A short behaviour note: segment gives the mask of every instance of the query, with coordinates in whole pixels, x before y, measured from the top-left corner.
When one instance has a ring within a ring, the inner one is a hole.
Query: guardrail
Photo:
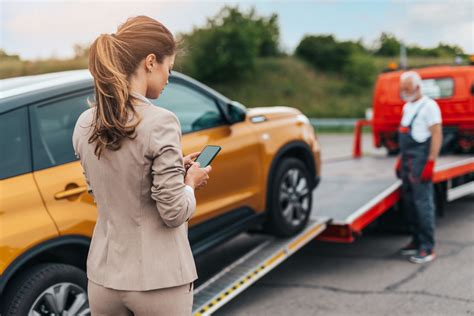
[[[322,127],[354,127],[356,123],[359,119],[355,118],[309,118],[310,122],[313,126]]]

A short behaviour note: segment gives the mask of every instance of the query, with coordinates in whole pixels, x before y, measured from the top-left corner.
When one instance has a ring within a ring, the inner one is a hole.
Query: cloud
[[[241,9],[247,9],[255,4],[258,13],[265,15],[275,12],[279,14],[280,20],[282,46],[291,51],[298,43],[304,34],[332,33],[339,39],[356,39],[363,38],[365,43],[373,42],[384,31],[392,33],[409,44],[432,47],[441,42],[459,45],[468,53],[474,53],[474,2],[470,0],[436,2],[419,0],[415,2],[349,1],[326,1],[318,2],[296,1],[255,2],[243,1],[86,1],[79,0],[69,1],[6,1],[0,0],[0,46],[11,54],[17,53],[23,58],[29,59],[50,57],[53,51],[60,57],[69,57],[73,55],[73,44],[90,44],[99,34],[114,32],[119,24],[131,16],[142,14],[148,15],[161,21],[175,34],[192,30],[193,26],[202,26],[208,17],[215,15],[224,5],[233,5],[238,4]]]
[[[191,30],[193,26],[205,23],[206,16],[214,14],[222,6],[218,3],[189,3],[151,2],[87,2],[83,1],[65,2],[10,2],[5,4],[2,16],[2,41],[1,46],[6,49],[8,53],[20,53],[22,58],[32,59],[50,57],[52,52],[57,52],[60,57],[69,57],[73,55],[73,47],[74,43],[89,44],[100,34],[115,32],[119,24],[123,22],[129,17],[144,14],[152,17],[162,22],[174,33]]]
[[[447,1],[443,2],[417,2],[406,5],[405,15],[398,21],[394,31],[395,35],[403,39],[409,44],[418,44],[422,46],[433,46],[440,42],[451,44],[459,45],[468,53],[474,53],[474,2],[470,1]]]

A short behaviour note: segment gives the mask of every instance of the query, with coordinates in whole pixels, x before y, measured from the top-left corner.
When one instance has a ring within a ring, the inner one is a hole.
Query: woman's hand
[[[204,168],[200,168],[200,166],[199,162],[193,162],[191,166],[189,168],[186,174],[185,179],[185,184],[189,185],[193,188],[197,190],[206,185],[209,178],[209,174],[212,169],[210,165]]]
[[[185,170],[187,171],[192,164],[193,164],[194,160],[200,153],[201,152],[194,152],[184,157],[183,159]]]

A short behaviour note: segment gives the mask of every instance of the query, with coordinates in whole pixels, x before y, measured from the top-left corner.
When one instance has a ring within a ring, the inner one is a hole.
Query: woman
[[[95,102],[89,102],[90,108],[82,113],[78,119],[72,136],[74,149],[81,162],[89,190],[97,203],[98,215],[87,259],[88,295],[92,315],[191,315],[193,296],[193,281],[197,279],[197,273],[188,238],[188,221],[195,211],[196,203],[193,191],[207,184],[211,167],[202,168],[192,160],[200,153],[194,153],[182,158],[180,123],[174,113],[154,105],[146,98],[157,99],[167,83],[175,59],[176,45],[171,32],[157,20],[144,16],[138,16],[129,19],[119,27],[116,34],[102,34],[91,44],[89,58],[89,69],[94,78],[95,90]]]

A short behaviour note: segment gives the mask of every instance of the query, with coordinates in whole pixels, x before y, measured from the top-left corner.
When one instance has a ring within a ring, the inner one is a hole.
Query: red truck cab
[[[432,98],[438,103],[442,114],[444,139],[443,144],[443,149],[453,149],[457,151],[468,152],[474,152],[474,65],[469,66],[433,66],[415,69],[423,79],[423,93]],[[400,75],[405,71],[398,70],[380,74],[375,85],[373,101],[373,131],[374,143],[376,147],[386,147],[390,155],[397,153],[399,148],[397,131],[401,118],[404,102],[401,98],[399,88]]]

